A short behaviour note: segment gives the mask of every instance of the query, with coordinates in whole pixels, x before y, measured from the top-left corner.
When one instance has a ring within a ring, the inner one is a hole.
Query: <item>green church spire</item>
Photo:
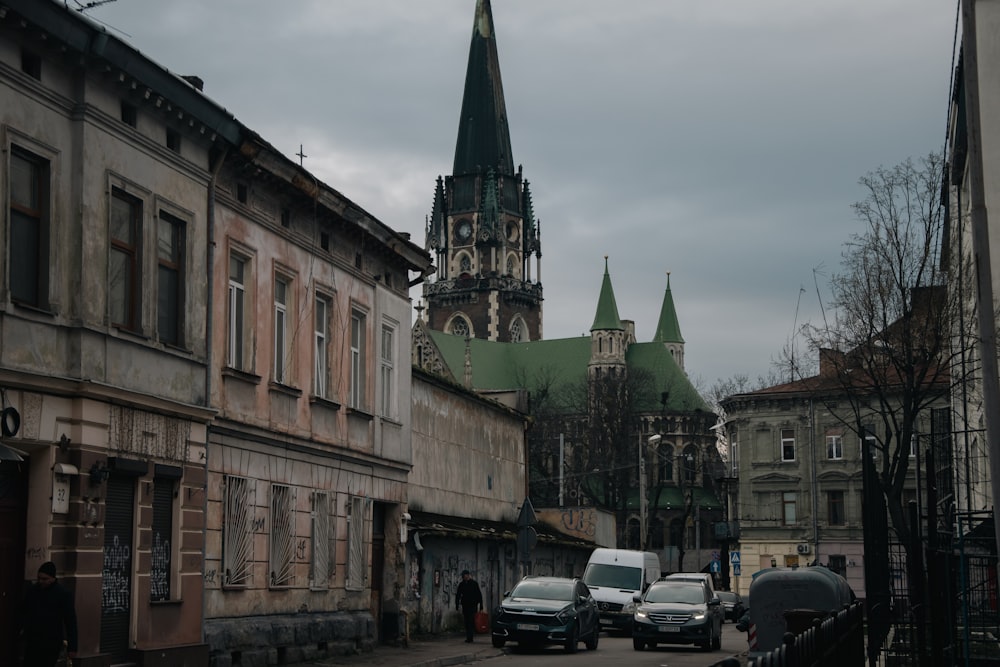
[[[600,330],[625,330],[620,319],[608,269],[608,257],[605,255],[605,270],[596,313],[591,331]]]
[[[658,322],[653,342],[666,343],[683,343],[684,341],[682,337],[670,287],[670,274],[668,271],[667,276],[667,284],[661,308]]]
[[[492,167],[500,175],[513,175],[514,171],[508,123],[505,106],[490,0],[477,0],[473,32],[469,55],[454,163],[453,176],[474,174]]]

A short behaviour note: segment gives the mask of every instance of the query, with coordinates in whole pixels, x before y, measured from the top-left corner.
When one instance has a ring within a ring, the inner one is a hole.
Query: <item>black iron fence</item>
[[[856,601],[836,614],[812,620],[806,628],[795,628],[803,619],[786,618],[786,624],[790,631],[785,634],[782,646],[762,655],[748,659],[748,667],[843,667],[864,665],[865,659],[864,634],[864,605]]]

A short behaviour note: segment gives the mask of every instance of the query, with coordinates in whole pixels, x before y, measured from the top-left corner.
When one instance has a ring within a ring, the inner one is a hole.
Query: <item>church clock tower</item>
[[[519,167],[515,173],[489,0],[477,0],[452,176],[437,179],[432,212],[427,222],[426,245],[437,266],[437,277],[423,285],[427,327],[452,334],[503,342],[519,342],[542,339],[542,305],[540,228],[533,214],[529,185]],[[537,269],[533,281],[531,269],[533,257]]]

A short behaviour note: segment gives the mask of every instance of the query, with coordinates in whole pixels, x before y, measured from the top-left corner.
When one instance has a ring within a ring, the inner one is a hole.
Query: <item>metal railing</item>
[[[813,620],[811,625],[798,634],[787,632],[783,639],[783,645],[759,656],[751,657],[748,661],[748,667],[835,667],[860,666],[865,664],[864,631],[864,605],[860,602],[854,602],[836,614]]]

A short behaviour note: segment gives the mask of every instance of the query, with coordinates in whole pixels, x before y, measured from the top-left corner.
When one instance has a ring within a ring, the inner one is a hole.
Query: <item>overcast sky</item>
[[[958,0],[696,0],[493,0],[492,6],[515,164],[522,164],[542,231],[545,339],[572,337],[590,332],[607,254],[620,316],[635,321],[639,341],[652,339],[668,273],[686,347],[686,370],[699,387],[739,374],[763,375],[790,340],[795,326],[818,316],[814,273],[823,286],[839,265],[842,243],[859,228],[850,206],[863,195],[856,181],[869,171],[943,148]],[[292,159],[303,145],[305,168],[422,247],[436,177],[451,172],[476,0],[117,0],[86,11],[150,58],[177,74],[195,74],[204,79],[206,94]]]

